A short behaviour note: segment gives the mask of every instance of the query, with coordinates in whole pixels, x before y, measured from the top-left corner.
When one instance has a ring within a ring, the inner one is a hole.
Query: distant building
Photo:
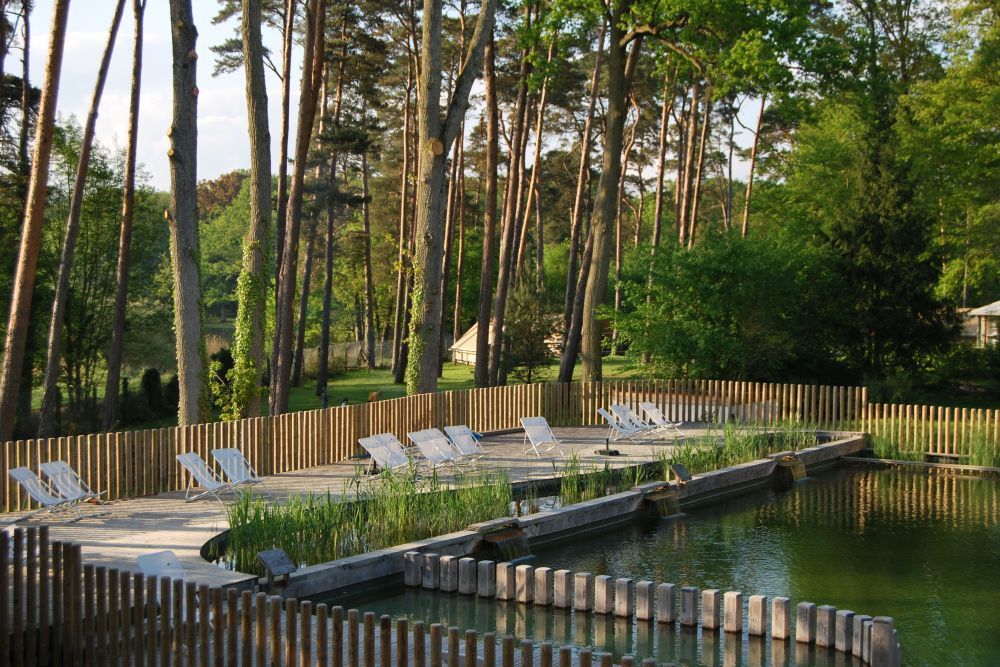
[[[476,361],[476,348],[478,328],[478,323],[474,323],[449,349],[451,353],[451,359],[453,363],[471,365],[475,365]]]
[[[976,323],[976,343],[978,347],[983,347],[989,344],[997,344],[1000,339],[1000,300],[992,303],[972,310],[967,314],[967,318],[974,319]]]

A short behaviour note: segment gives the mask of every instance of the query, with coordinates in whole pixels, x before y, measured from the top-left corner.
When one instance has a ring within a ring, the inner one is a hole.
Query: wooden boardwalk
[[[42,516],[17,525],[50,525],[51,541],[71,541],[81,545],[85,563],[127,571],[136,569],[136,557],[147,552],[171,548],[177,555],[192,581],[213,586],[228,586],[247,581],[248,575],[219,568],[203,559],[199,551],[207,541],[228,528],[224,506],[213,499],[185,502],[183,492],[171,492],[146,497],[115,501],[102,505],[86,505],[81,508],[82,518],[72,521],[67,518]],[[479,462],[484,469],[505,470],[512,483],[551,479],[567,465],[567,458],[575,455],[583,468],[604,466],[605,462],[616,468],[651,462],[670,445],[666,442],[646,444],[618,443],[612,446],[623,455],[616,457],[599,456],[594,452],[605,445],[606,428],[601,427],[569,427],[553,429],[562,444],[563,455],[538,457],[524,454],[522,432],[491,435],[482,441],[489,454]],[[365,467],[367,460],[316,467],[270,476],[261,492],[280,502],[291,496],[317,494],[349,495],[349,485]],[[704,424],[692,424],[683,431],[690,436],[706,433]],[[452,479],[449,470],[443,467],[439,473],[444,480]],[[1,515],[12,522],[18,517],[17,512]]]

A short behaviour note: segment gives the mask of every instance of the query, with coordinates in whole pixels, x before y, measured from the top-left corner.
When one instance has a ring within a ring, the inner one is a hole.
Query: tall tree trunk
[[[31,26],[30,15],[32,7],[30,2],[22,2],[22,39],[23,43],[21,93],[21,125],[19,135],[18,151],[21,180],[22,194],[25,198],[25,207],[27,207],[27,201],[26,197],[30,175],[30,165],[28,151],[28,140],[30,128],[31,93],[30,78],[30,62]]]
[[[174,315],[180,395],[178,417],[179,426],[207,420],[210,404],[206,383],[207,363],[201,325],[200,256],[196,203],[197,179],[197,112],[196,47],[197,31],[193,21],[191,0],[170,0],[173,76],[173,120],[168,134],[172,143],[168,153],[170,164],[171,196],[169,220],[173,274]]]
[[[490,338],[489,323],[493,292],[493,279],[496,249],[497,204],[499,125],[495,75],[495,44],[492,35],[486,47],[484,62],[484,74],[486,129],[486,146],[485,185],[482,262],[481,268],[477,325],[475,380],[476,387],[490,386],[489,357]]]
[[[760,110],[758,114],[750,156],[748,178],[746,189],[744,207],[741,224],[741,237],[746,238],[748,234],[751,198],[752,194],[761,128],[767,100],[767,95],[763,94],[761,102]]]
[[[38,433],[39,439],[56,435],[57,402],[58,382],[60,376],[62,333],[76,243],[79,231],[80,217],[99,107],[118,31],[124,11],[125,0],[118,0],[108,33],[108,39],[101,60],[86,122],[81,140],[80,153],[73,184],[51,314],[48,337],[42,401]]]
[[[560,364],[558,382],[567,383],[572,381],[575,364],[580,350],[582,335],[582,326],[587,282],[590,274],[594,241],[594,229],[591,225],[586,240],[578,276],[575,278],[576,282],[573,305],[571,311],[571,321]]]
[[[229,376],[233,394],[230,407],[225,414],[232,419],[259,416],[261,412],[261,384],[264,361],[265,311],[267,300],[267,251],[265,245],[268,241],[271,216],[270,136],[269,132],[261,30],[261,0],[242,0],[242,18],[241,27],[250,149],[250,222],[244,243],[241,271],[238,279],[236,329],[233,347],[234,367]]]
[[[700,81],[696,78],[691,88],[691,99],[686,126],[686,135],[682,177],[679,183],[679,210],[678,215],[679,243],[680,247],[688,247],[688,224],[691,195],[691,185],[697,130],[697,123],[700,88]]]
[[[518,93],[513,114],[510,151],[505,188],[501,238],[496,294],[491,322],[488,328],[490,337],[489,376],[491,386],[498,384],[503,351],[503,332],[507,295],[511,283],[518,238],[517,233],[518,185],[523,171],[522,136],[524,129],[524,119],[527,108],[529,61],[527,49],[522,49]],[[530,22],[530,4],[526,2],[525,9],[526,22]]]
[[[465,133],[463,124],[458,137],[460,142],[458,176],[459,181],[458,194],[458,244],[455,283],[455,291],[453,317],[453,342],[457,342],[463,333],[462,323],[463,277],[465,248],[465,172],[464,141]]]
[[[538,187],[539,173],[541,165],[541,153],[544,123],[544,116],[546,107],[549,81],[548,76],[544,76],[538,99],[534,132],[535,142],[531,176],[525,193],[527,193],[517,260],[518,276],[522,275],[526,265],[527,239],[530,219],[532,215],[535,198],[535,193]],[[553,40],[548,47],[546,66],[552,61],[555,50],[555,44]],[[536,228],[536,247],[540,239]]]
[[[688,225],[687,243],[689,248],[693,246],[694,242],[701,196],[701,188],[706,147],[709,137],[709,131],[711,120],[712,98],[712,85],[710,81],[707,85],[704,100],[704,113],[702,118],[698,152],[690,208],[690,219]]]
[[[363,216],[365,288],[365,339],[367,363],[367,368],[374,370],[375,366],[374,285],[371,252],[371,234],[368,171],[367,152],[362,152],[362,189],[363,201],[362,208]]]
[[[299,0],[284,0],[285,13],[282,37],[282,81],[281,114],[277,184],[277,209],[275,243],[275,286],[279,280],[285,240],[285,230],[288,198],[287,189],[289,131],[291,70],[296,9]]]
[[[630,127],[623,155],[621,173],[616,201],[615,226],[614,277],[615,281],[613,303],[615,314],[620,311],[623,296],[621,282],[623,251],[623,228],[624,208],[626,201],[626,184],[628,168],[636,138],[636,134],[639,117],[637,112],[635,120]],[[618,355],[618,330],[612,330],[612,355]]]
[[[441,278],[442,317],[441,332],[438,338],[438,378],[443,375],[444,349],[445,338],[444,333],[444,316],[449,283],[452,249],[454,241],[459,179],[458,178],[458,157],[460,140],[456,140],[453,147],[446,194],[444,245]]]
[[[142,60],[144,13],[147,0],[132,0],[135,26],[130,93],[128,140],[126,152],[123,194],[116,273],[116,285],[113,312],[112,334],[108,354],[108,365],[103,412],[103,430],[109,431],[118,418],[119,387],[126,323],[126,309],[131,258],[131,244],[134,214],[135,180]]]
[[[56,0],[54,5],[44,82],[39,106],[31,171],[26,200],[25,215],[13,285],[10,312],[6,333],[2,366],[0,370],[0,443],[8,441],[11,437],[18,400],[36,272],[47,193],[47,183],[62,58],[65,39],[69,0]]]
[[[309,300],[312,289],[311,282],[315,257],[316,235],[319,214],[317,210],[310,214],[306,231],[306,246],[301,279],[301,290],[298,302],[298,313],[296,323],[296,332],[291,379],[291,386],[296,387],[301,386],[304,364],[304,358],[305,334],[307,325]]]
[[[572,212],[570,235],[570,245],[567,260],[567,278],[563,314],[563,332],[562,347],[565,349],[571,326],[576,283],[580,238],[590,174],[590,152],[593,118],[599,90],[599,77],[604,49],[604,43],[606,31],[606,19],[602,19],[602,23],[598,40],[595,62],[591,78],[588,107],[581,139],[579,168]]]
[[[325,258],[325,273],[323,291],[323,303],[321,325],[321,335],[318,360],[316,395],[322,397],[326,395],[328,384],[329,372],[331,312],[332,305],[336,208],[333,197],[329,195],[326,206],[326,235]],[[330,161],[328,176],[328,189],[331,194],[337,190],[336,172],[337,168],[337,160],[335,154]]]
[[[397,274],[393,329],[393,341],[391,369],[394,376],[399,372],[402,341],[406,332],[403,326],[406,312],[407,258],[407,241],[408,233],[407,214],[409,206],[410,135],[413,80],[413,65],[408,61],[402,137],[403,150],[401,172],[401,187],[397,265]]]
[[[580,355],[582,359],[584,380],[600,381],[602,377],[602,321],[597,320],[597,310],[605,300],[611,251],[610,229],[614,222],[617,196],[621,174],[621,162],[624,136],[624,124],[627,111],[626,97],[630,73],[626,64],[625,46],[621,43],[624,36],[620,21],[632,4],[627,0],[614,4],[609,22],[608,77],[608,94],[603,164],[591,224],[594,236],[591,265],[587,281],[582,322]],[[634,66],[642,41],[640,37],[633,42],[628,61]]]
[[[306,7],[306,32],[294,162],[285,225],[285,239],[277,299],[279,310],[275,328],[276,363],[271,375],[270,412],[272,416],[287,412],[292,365],[293,306],[296,286],[297,266],[303,199],[303,182],[317,104],[318,93],[322,83],[324,54],[325,0],[308,0]]]
[[[414,292],[412,300],[409,345],[410,350],[406,374],[408,394],[431,392],[437,387],[438,356],[442,321],[442,296],[440,285],[443,255],[443,224],[442,215],[445,156],[456,137],[465,112],[473,82],[477,77],[485,44],[492,30],[496,0],[484,0],[473,35],[443,121],[440,106],[441,76],[441,38],[442,0],[424,0],[422,50],[418,113],[419,137],[419,175],[417,182],[416,246],[414,260]]]

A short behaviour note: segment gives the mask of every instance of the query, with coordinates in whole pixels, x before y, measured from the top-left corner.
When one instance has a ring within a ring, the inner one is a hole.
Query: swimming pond
[[[874,615],[894,616],[903,646],[904,665],[1000,665],[1000,483],[994,480],[905,471],[844,467],[804,480],[785,492],[765,490],[712,504],[650,525],[633,524],[534,549],[534,564],[653,581],[791,597],[794,603],[805,600]],[[781,664],[841,664],[844,657],[813,648],[797,656],[794,642],[775,651],[772,642],[730,641],[723,635],[682,631],[679,627],[638,624],[527,606],[446,594],[409,590],[393,595],[334,601],[373,611],[534,639],[592,646],[596,649],[688,664],[757,664],[758,659]]]

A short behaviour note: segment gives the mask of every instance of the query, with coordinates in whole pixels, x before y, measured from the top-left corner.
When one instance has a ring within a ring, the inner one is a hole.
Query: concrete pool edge
[[[643,506],[647,495],[667,487],[674,489],[682,506],[694,507],[730,495],[741,494],[768,484],[778,463],[779,453],[766,458],[693,476],[685,485],[665,481],[643,484],[628,491],[522,517],[516,521],[532,543],[541,544],[560,538],[571,532],[575,535],[632,520]],[[292,574],[283,592],[284,597],[307,598],[314,595],[356,590],[362,585],[383,585],[388,578],[401,578],[404,571],[404,553],[411,551],[456,556],[472,555],[483,546],[484,533],[494,524],[510,525],[510,517],[477,524],[476,530],[464,530],[303,568]],[[865,435],[853,433],[822,432],[817,435],[833,435],[845,437],[794,452],[810,473],[836,465],[841,458],[862,451],[866,445]]]

